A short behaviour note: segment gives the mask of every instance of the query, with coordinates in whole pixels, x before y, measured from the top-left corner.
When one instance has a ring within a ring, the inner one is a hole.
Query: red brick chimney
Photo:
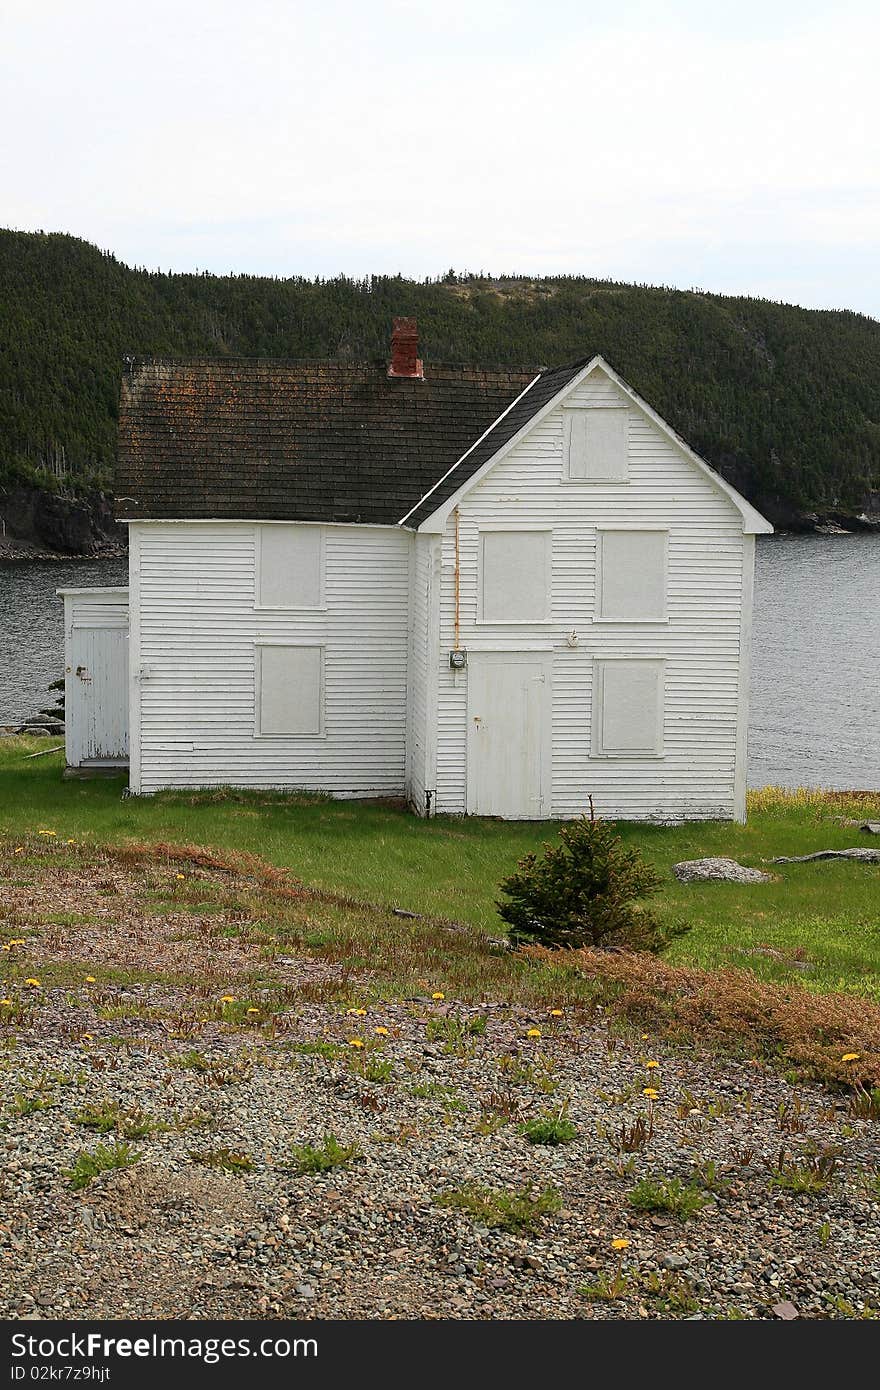
[[[388,377],[402,377],[424,379],[423,361],[418,357],[418,334],[416,318],[396,317],[393,319],[391,360],[388,370]]]

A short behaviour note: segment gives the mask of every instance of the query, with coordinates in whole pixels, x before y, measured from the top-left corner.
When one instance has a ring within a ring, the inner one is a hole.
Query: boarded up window
[[[599,532],[598,549],[598,572],[597,617],[608,620],[629,621],[658,621],[666,618],[667,531],[609,530]]]
[[[565,474],[571,481],[624,482],[628,480],[628,424],[629,414],[626,408],[607,407],[565,408],[564,424]]]
[[[664,675],[664,662],[658,659],[599,659],[595,664],[593,739],[593,755],[616,757],[655,756],[662,753]]]
[[[311,736],[321,735],[323,726],[323,648],[318,646],[268,645],[257,646],[258,678],[258,729],[260,734]]]
[[[320,527],[300,525],[274,525],[260,527],[258,534],[259,554],[259,607],[314,609],[322,606],[323,533]]]
[[[549,616],[551,532],[547,531],[489,531],[481,533],[481,622],[524,623],[545,621]]]

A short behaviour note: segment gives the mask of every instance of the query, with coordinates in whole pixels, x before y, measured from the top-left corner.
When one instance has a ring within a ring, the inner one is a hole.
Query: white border
[[[552,624],[553,527],[523,524],[491,523],[477,527],[478,547],[478,569],[476,626],[491,627],[510,627],[547,626]],[[486,569],[485,565],[483,536],[487,534],[541,534],[545,536],[544,559],[544,572],[545,616],[541,618],[505,619],[486,618],[484,614],[484,585]]]
[[[319,601],[317,605],[268,604],[260,602],[264,523],[254,524],[255,568],[254,611],[258,612],[323,613],[327,611],[326,596],[326,539],[323,527],[319,527],[318,568],[318,592]],[[296,522],[276,523],[295,527],[301,524]]]
[[[253,643],[255,651],[254,674],[255,705],[254,710],[254,737],[259,739],[316,740],[326,739],[326,712],[325,708],[326,686],[326,643],[310,639],[267,638],[257,637]],[[303,648],[320,651],[319,681],[319,731],[304,733],[272,731],[264,731],[260,728],[262,689],[262,658],[260,649],[264,647]]]
[[[667,661],[666,657],[653,655],[635,656],[629,653],[625,655],[611,654],[607,655],[595,654],[593,660],[591,735],[591,757],[598,760],[635,761],[646,759],[661,760],[665,757],[664,739],[666,694],[666,671]],[[654,748],[647,748],[606,751],[603,746],[604,696],[603,666],[613,662],[638,662],[642,664],[653,664],[660,667],[660,679],[658,683],[658,700]]]
[[[595,605],[592,622],[599,625],[664,625],[669,623],[669,540],[670,528],[654,525],[645,526],[604,524],[596,527]],[[607,533],[661,533],[664,537],[662,564],[662,585],[663,613],[659,616],[630,618],[607,616],[602,613],[605,555],[604,538]]]
[[[563,484],[579,487],[584,486],[617,486],[628,487],[631,482],[630,447],[630,406],[625,403],[573,402],[562,403],[563,421],[562,477]],[[594,474],[590,476],[576,477],[571,475],[571,431],[574,412],[599,410],[625,412],[624,451],[625,476]]]

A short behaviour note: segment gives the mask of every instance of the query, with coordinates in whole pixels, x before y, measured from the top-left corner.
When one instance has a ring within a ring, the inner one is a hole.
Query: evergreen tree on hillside
[[[394,276],[322,280],[161,273],[131,268],[70,235],[0,231],[0,486],[24,479],[74,492],[110,482],[114,458],[119,379],[125,354],[384,358],[393,314],[416,315],[426,365],[440,361],[555,365],[601,352],[709,462],[770,516],[798,509],[856,509],[880,485],[880,323],[850,312],[818,312],[760,300],[716,296],[573,277],[495,279],[450,270],[435,281],[417,282]]]

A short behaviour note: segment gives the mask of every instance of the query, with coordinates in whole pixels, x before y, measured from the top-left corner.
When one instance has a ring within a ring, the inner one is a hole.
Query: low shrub
[[[661,924],[658,918],[639,901],[655,893],[661,881],[653,866],[645,863],[637,849],[625,849],[611,825],[594,816],[591,809],[590,815],[559,828],[559,844],[545,844],[541,856],[531,853],[519,860],[518,871],[499,884],[505,900],[496,903],[500,917],[509,925],[510,940],[516,945],[539,944],[549,948],[611,947],[658,953],[683,929]]]

